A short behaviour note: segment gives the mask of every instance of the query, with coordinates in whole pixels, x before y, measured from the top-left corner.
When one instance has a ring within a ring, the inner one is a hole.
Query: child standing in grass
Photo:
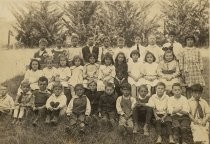
[[[89,57],[89,63],[86,64],[83,69],[83,79],[84,77],[83,83],[86,88],[87,86],[88,81],[97,81],[98,75],[99,66],[96,62],[97,59],[96,58],[94,55],[90,54]]]
[[[14,102],[12,98],[8,93],[7,86],[0,86],[0,116],[2,113],[7,114],[12,114],[12,110],[14,109]]]
[[[190,87],[192,91],[191,95],[192,95],[188,102],[189,102],[190,110],[190,117],[192,121],[191,126],[193,137],[194,142],[200,144],[209,144],[209,122],[208,122],[210,119],[210,108],[207,102],[202,98],[201,97],[203,91],[203,87],[199,84],[195,84]]]
[[[53,62],[52,58],[48,57],[46,60],[46,66],[43,70],[43,76],[45,76],[48,80],[48,89],[52,90],[51,89],[53,84],[54,83],[57,70],[54,66],[53,68]]]
[[[13,113],[14,121],[13,119],[12,124],[21,124],[22,122],[23,117],[26,112],[27,112],[29,107],[31,107],[30,101],[32,97],[32,94],[30,90],[30,83],[27,81],[22,81],[21,84],[21,92],[19,93],[18,94],[15,101],[14,114]]]
[[[187,98],[186,97],[181,95],[182,91],[182,87],[181,87],[180,83],[174,83],[172,87],[172,90],[173,96],[169,98],[168,103],[168,112],[171,116],[174,135],[174,139],[176,143],[179,143],[181,137],[182,144],[186,143],[193,143],[189,141],[193,139],[189,139],[191,134],[190,125],[191,122],[189,116],[189,111],[190,109]]]
[[[117,112],[119,115],[119,129],[124,135],[127,132],[132,132],[133,128],[133,117],[132,119],[133,109],[136,102],[136,100],[135,98],[131,96],[131,85],[127,83],[126,83],[122,85],[122,91],[123,95],[117,98],[116,105]]]
[[[80,130],[81,131],[83,132],[84,131],[85,123],[86,118],[89,117],[89,116],[91,112],[91,107],[90,102],[86,95],[84,95],[85,90],[82,84],[76,84],[74,88],[75,88],[75,90],[76,96],[72,98],[69,104],[66,112],[68,117],[69,117],[70,122],[70,126],[75,126],[73,125],[79,126]]]
[[[109,121],[113,127],[115,125],[116,115],[116,102],[117,96],[115,95],[114,88],[114,84],[110,83],[107,83],[106,85],[104,94],[101,95],[99,102],[99,106],[98,111],[100,112],[101,116],[101,122],[102,126],[104,124],[108,124]]]
[[[175,57],[175,56],[172,51],[165,51],[164,55],[163,56],[163,60],[161,61],[160,62],[158,66],[158,76],[160,77],[160,81],[164,82],[166,85],[166,90],[169,92],[167,93],[171,93],[172,87],[173,84],[175,83],[179,83],[180,81],[180,71],[179,67],[178,62]]]
[[[56,124],[58,123],[58,119],[61,114],[62,116],[62,113],[66,107],[67,100],[66,96],[62,93],[63,91],[63,87],[61,83],[58,82],[54,83],[52,90],[53,88],[53,94],[47,99],[46,103],[47,115],[45,123],[48,124],[51,122],[52,124]]]
[[[101,64],[103,65],[100,65],[99,70],[97,85],[97,90],[100,91],[104,91],[105,87],[106,84],[109,83],[114,83],[114,78],[116,74],[115,71],[114,62],[111,54],[110,53],[106,53],[104,56],[104,59],[103,59]]]
[[[35,59],[39,60],[41,69],[45,67],[45,60],[48,55],[48,53],[46,49],[47,45],[48,45],[48,41],[44,38],[42,38],[39,40],[39,44],[40,50],[35,53],[34,56]]]
[[[49,97],[51,94],[47,89],[48,84],[48,80],[47,78],[43,76],[44,77],[40,77],[38,82],[39,90],[35,90],[33,93],[31,101],[33,111],[35,115],[35,118],[33,122],[33,126],[37,126],[38,121],[41,117],[45,116],[46,110],[46,102]]]
[[[144,62],[142,70],[143,78],[141,83],[146,84],[148,86],[149,90],[149,94],[151,95],[155,93],[155,87],[158,82],[159,82],[158,77],[157,71],[158,65],[156,62],[156,59],[153,53],[149,52],[147,52],[145,56],[145,61],[144,59],[145,63]]]
[[[163,126],[164,127],[166,127],[167,132],[169,135],[169,143],[174,143],[173,137],[172,135],[172,131],[171,127],[172,127],[171,123],[171,119],[167,114],[167,105],[169,97],[169,96],[165,94],[165,90],[166,86],[164,83],[160,82],[159,82],[156,87],[156,94],[152,95],[148,102],[148,106],[152,107],[154,112],[155,120],[155,126],[156,132],[158,137],[156,142],[157,144],[161,144],[162,143],[162,139],[161,134]]]
[[[57,68],[59,65],[59,58],[61,55],[65,55],[66,53],[65,54],[66,51],[62,48],[63,42],[64,41],[60,38],[57,38],[56,41],[56,48],[51,51],[53,56],[53,62]]]
[[[201,86],[205,86],[205,82],[202,74],[203,72],[203,64],[202,57],[199,50],[195,48],[194,44],[195,42],[195,37],[191,35],[188,35],[185,39],[186,43],[186,47],[185,47],[180,59],[179,63],[182,76],[183,77],[187,87],[187,97],[190,98],[191,96],[191,91],[190,87],[195,84],[200,84]]]
[[[136,99],[136,103],[134,108],[133,111],[134,127],[133,133],[137,133],[139,128],[139,122],[140,120],[144,122],[142,123],[145,123],[143,128],[144,132],[145,137],[146,136],[149,136],[149,127],[151,124],[151,122],[153,114],[153,110],[152,108],[148,106],[148,103],[150,96],[148,96],[148,87],[145,85],[140,85],[139,89],[138,90],[138,95]]]
[[[40,70],[40,64],[38,60],[36,59],[32,59],[29,66],[29,70],[27,70],[25,74],[23,82],[24,80],[25,82],[25,80],[29,82],[31,89],[32,90],[38,89],[38,81],[39,77],[43,76],[43,72],[44,71]]]
[[[132,88],[132,96],[136,97],[137,93],[137,87],[141,85],[141,81],[143,76],[142,72],[141,68],[142,70],[142,63],[139,62],[140,54],[138,51],[139,50],[133,50],[130,55],[130,56],[132,59],[133,60],[129,61],[128,66],[128,82],[131,84]]]

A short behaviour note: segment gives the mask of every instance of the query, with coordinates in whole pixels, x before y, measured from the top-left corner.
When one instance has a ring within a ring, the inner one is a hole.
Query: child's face
[[[46,90],[47,86],[47,81],[38,81],[38,85],[40,90],[42,91]]]
[[[130,95],[130,90],[126,88],[122,89],[122,92],[125,97],[131,96]]]
[[[111,65],[111,59],[110,58],[106,58],[105,61],[105,65]]]
[[[106,87],[105,89],[105,93],[108,95],[112,95],[114,93],[114,89],[111,87]]]
[[[90,64],[94,64],[96,60],[94,57],[90,57],[89,60]]]
[[[121,80],[123,79],[123,75],[122,72],[117,72],[119,73],[116,73],[117,78]]]
[[[57,40],[56,42],[56,46],[59,48],[63,47],[62,46],[62,41],[61,40]]]
[[[80,97],[81,96],[84,94],[84,88],[82,87],[76,87],[75,90],[76,95]]]
[[[60,60],[60,65],[62,66],[66,66],[67,64],[67,63],[66,59],[62,58]]]
[[[137,54],[132,54],[132,58],[134,62],[135,60],[135,62],[138,61],[139,55]]]
[[[169,40],[170,42],[174,42],[175,38],[175,36],[173,35],[169,35]]]
[[[163,95],[165,91],[165,87],[161,85],[158,85],[156,88],[157,95],[159,96],[163,96]]]
[[[117,60],[118,58],[118,62],[123,62],[124,58],[124,57],[121,53],[119,56],[118,54]]]
[[[124,46],[124,40],[120,39],[119,41],[118,39],[118,47],[123,48]]]
[[[142,43],[141,42],[141,38],[140,37],[136,37],[135,39],[135,43],[138,44]]]
[[[22,83],[21,88],[23,92],[23,93],[27,93],[30,89],[30,86],[27,84],[23,84]]]
[[[152,54],[147,54],[146,59],[148,63],[153,63],[154,62],[154,58],[153,58]]]
[[[78,38],[73,38],[71,41],[72,46],[75,47],[77,46],[78,42]]]
[[[199,100],[201,96],[202,92],[197,91],[193,91],[191,92],[192,96],[196,99],[194,100]]]
[[[58,86],[53,88],[53,93],[56,95],[54,96],[59,96],[62,92],[62,88]]]
[[[166,53],[165,56],[165,60],[168,61],[169,61],[173,60],[173,54],[171,53]]]
[[[146,97],[148,93],[148,90],[145,88],[143,87],[138,90],[140,91],[138,91],[140,96],[142,97]]]
[[[95,91],[97,87],[96,83],[94,82],[93,82],[88,85],[88,86],[91,91]]]
[[[0,90],[1,94],[0,97],[2,97],[6,95],[7,93],[7,88],[1,88]]]
[[[104,45],[105,47],[109,47],[110,42],[108,41],[110,40],[106,39],[104,41]]]
[[[172,90],[172,94],[173,93],[175,97],[179,98],[181,96],[182,90],[180,86],[173,86]]]
[[[32,70],[35,70],[33,71],[38,70],[38,62],[37,61],[33,61],[31,64]]]
[[[157,44],[156,43],[156,38],[154,36],[150,36],[148,39],[148,43],[151,45]]]
[[[90,37],[88,40],[88,44],[89,46],[93,46],[94,44],[94,37]]]
[[[40,44],[39,42],[39,46],[41,50],[44,50],[46,47],[47,46],[46,43],[41,42]]]
[[[74,64],[75,62],[75,66],[80,66],[81,62],[80,59],[76,58],[78,59],[75,59]]]
[[[186,43],[187,46],[189,47],[193,47],[194,45],[194,40],[191,38],[187,38]]]
[[[53,65],[52,60],[47,60],[47,62],[46,63],[48,68],[51,69]]]

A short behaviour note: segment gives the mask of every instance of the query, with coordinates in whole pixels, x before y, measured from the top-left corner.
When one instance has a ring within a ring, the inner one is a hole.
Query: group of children
[[[9,96],[3,86],[1,92],[2,113],[9,112],[14,109],[13,115],[14,119],[12,123],[17,124],[22,123],[23,116],[27,114],[29,110],[33,110],[35,117],[32,125],[36,126],[41,117],[46,116],[45,123],[50,123],[57,124],[59,117],[66,114],[69,121],[69,125],[66,129],[70,130],[76,126],[83,132],[86,125],[90,125],[98,120],[101,126],[108,126],[115,127],[118,120],[118,128],[120,133],[125,134],[128,132],[138,133],[140,127],[139,123],[142,119],[144,124],[143,129],[145,135],[149,136],[149,126],[154,122],[158,137],[156,143],[162,143],[161,135],[162,127],[165,126],[169,136],[169,143],[179,143],[180,139],[183,143],[189,143],[188,136],[192,131],[194,141],[208,143],[207,123],[210,115],[210,110],[206,101],[200,98],[205,84],[202,74],[203,67],[202,58],[199,51],[194,47],[195,39],[192,35],[186,36],[186,47],[182,48],[181,44],[175,41],[175,32],[169,32],[169,43],[164,44],[162,49],[156,45],[156,40],[154,35],[148,36],[148,47],[141,46],[141,39],[136,36],[135,45],[131,48],[126,48],[124,38],[118,37],[118,48],[112,48],[108,37],[104,38],[104,43],[103,47],[94,46],[94,37],[90,36],[87,42],[87,46],[83,48],[78,47],[78,36],[73,34],[71,40],[71,48],[67,49],[62,48],[62,39],[57,39],[56,42],[57,47],[50,52],[46,50],[47,42],[46,38],[39,41],[40,49],[34,56],[30,63],[29,68],[26,72],[17,94],[15,102]],[[202,138],[197,136],[196,132],[201,129],[207,133]],[[187,93],[187,97],[182,95],[182,87],[186,85]]]

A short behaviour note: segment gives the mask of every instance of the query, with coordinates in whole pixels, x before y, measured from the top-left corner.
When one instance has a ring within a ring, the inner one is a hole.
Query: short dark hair
[[[115,87],[113,83],[108,83],[105,85],[105,89],[108,87],[110,87],[114,89]]]
[[[156,87],[159,86],[164,86],[165,89],[166,87],[165,83],[161,82],[158,82],[156,86]]]
[[[39,78],[38,83],[41,81],[42,82],[46,81],[48,85],[48,79],[44,76],[43,76]]]
[[[104,55],[104,56],[101,62],[103,66],[105,63],[105,59],[109,58],[110,60],[111,58],[111,63],[113,66],[114,62],[112,55],[108,52]]]
[[[179,83],[174,83],[172,86],[172,90],[173,88],[173,87],[178,86],[181,88],[182,88],[181,84]]]
[[[56,87],[61,87],[59,88],[63,89],[63,87],[61,83],[59,82],[55,82],[52,86],[52,90]]]
[[[131,59],[133,54],[138,54],[138,57],[140,57],[140,54],[138,50],[133,50],[130,54]]]
[[[124,83],[121,85],[121,89],[126,89],[131,90],[131,85],[128,83]]]
[[[73,57],[72,64],[75,65],[75,60],[78,59],[79,59],[81,63],[79,64],[84,65],[84,62],[82,58],[78,55],[77,55]]]
[[[143,84],[139,86],[138,90],[139,92],[141,88],[145,88],[148,92],[148,88],[146,84]]]
[[[191,91],[198,92],[203,92],[203,87],[199,84],[195,84],[190,87]]]
[[[171,31],[167,34],[169,35],[173,35],[176,36],[176,35],[175,31]]]
[[[75,92],[78,87],[79,87],[83,89],[84,89],[84,88],[83,84],[76,84],[74,88]]]

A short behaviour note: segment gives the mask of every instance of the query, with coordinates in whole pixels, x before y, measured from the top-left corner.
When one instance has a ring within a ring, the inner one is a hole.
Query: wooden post
[[[8,34],[8,43],[7,47],[9,50],[10,42],[10,37],[11,31],[9,29]]]

